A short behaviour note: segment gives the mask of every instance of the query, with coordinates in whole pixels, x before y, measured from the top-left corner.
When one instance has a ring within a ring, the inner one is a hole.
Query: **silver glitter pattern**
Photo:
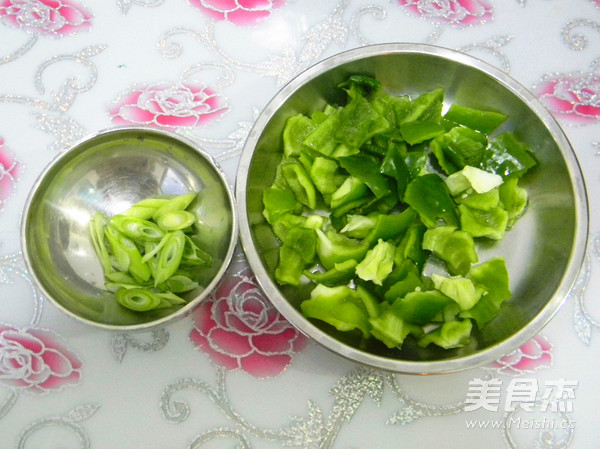
[[[97,404],[85,404],[76,407],[64,414],[59,416],[53,416],[40,419],[33,422],[24,429],[21,434],[17,445],[18,449],[23,449],[27,447],[27,441],[35,434],[41,432],[46,428],[51,427],[59,427],[64,429],[73,433],[79,443],[79,449],[90,449],[91,445],[90,440],[85,430],[81,425],[82,421],[89,419],[101,406]]]

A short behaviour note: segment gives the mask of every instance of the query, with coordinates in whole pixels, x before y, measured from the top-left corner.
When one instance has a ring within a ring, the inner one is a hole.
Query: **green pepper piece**
[[[444,172],[449,175],[459,171],[460,168],[455,165],[446,155],[444,150],[445,144],[444,139],[444,135],[435,138],[429,143],[429,147],[432,153],[435,157],[439,165]]]
[[[160,303],[160,298],[145,288],[120,288],[115,293],[115,297],[117,302],[124,307],[137,312],[142,312],[156,309]]]
[[[478,167],[482,161],[484,157],[488,143],[487,137],[483,134],[469,128],[463,127],[455,127],[441,136],[437,137],[435,141],[440,143],[445,159],[459,170],[466,166],[471,166]],[[438,156],[435,152],[433,153]]]
[[[485,211],[490,211],[500,206],[500,199],[499,188],[495,188],[485,193],[465,193],[454,199],[459,203],[462,204],[470,208]]]
[[[408,184],[406,191],[404,201],[417,211],[423,223],[430,228],[438,225],[440,221],[447,225],[458,226],[459,222],[456,207],[443,180],[439,175],[431,173],[416,178]]]
[[[422,325],[432,322],[440,315],[446,306],[452,303],[452,300],[441,292],[436,290],[428,291],[416,291],[407,293],[403,298],[398,298],[393,302],[391,307],[401,318],[407,322],[415,324]]]
[[[512,227],[516,221],[524,212],[528,202],[528,195],[527,190],[518,186],[518,178],[513,177],[506,180],[499,188],[499,197],[502,207],[507,211],[508,217],[507,227]]]
[[[423,267],[427,259],[427,255],[423,249],[422,243],[424,234],[428,228],[419,220],[414,222],[409,226],[397,247],[396,262],[398,265],[403,259],[408,259],[414,263],[420,271]]]
[[[496,207],[489,210],[484,210],[472,208],[460,203],[458,207],[460,214],[461,229],[469,233],[474,237],[486,237],[495,240],[499,240],[504,237],[508,222],[508,214],[502,207]]]
[[[389,146],[380,168],[381,173],[392,178],[396,181],[398,199],[402,200],[405,194],[406,188],[412,177],[410,170],[405,159],[406,147],[404,144],[394,144]]]
[[[330,156],[334,151],[338,145],[339,142],[334,139],[334,134],[340,123],[340,116],[339,109],[338,109],[326,116],[324,120],[317,124],[316,128],[307,136],[302,143],[306,146],[326,156]]]
[[[151,221],[139,219],[131,216],[119,215],[115,215],[110,219],[110,223],[121,233],[135,241],[143,242],[150,241],[160,241],[165,234],[164,230]]]
[[[358,277],[366,281],[371,281],[377,285],[381,285],[385,279],[392,271],[396,249],[394,245],[381,239],[380,239],[376,245],[367,252],[364,258],[356,267],[356,273]]]
[[[431,275],[435,288],[454,301],[460,306],[460,310],[466,310],[472,308],[480,299],[485,290],[481,287],[474,284],[470,279],[460,276],[454,276],[450,277],[437,274],[435,273]]]
[[[400,130],[404,139],[410,144],[412,145],[427,141],[443,134],[446,132],[445,128],[437,122],[429,122],[416,120],[414,121],[407,122],[400,125]]]
[[[288,246],[281,246],[279,249],[279,260],[275,272],[275,278],[281,285],[286,284],[294,286],[298,286],[306,264],[303,256],[293,248]]]
[[[516,138],[515,135],[509,132],[504,132],[494,137],[491,141],[480,162],[480,168],[499,175],[505,179],[511,177],[521,177],[529,170],[538,164],[532,155],[531,149],[528,145]]]
[[[287,234],[283,241],[283,245],[293,249],[299,253],[306,265],[307,264],[314,262],[316,251],[317,238],[314,229],[310,229],[302,227],[293,227]]]
[[[369,318],[373,318],[379,316],[381,311],[378,298],[374,295],[362,285],[358,284],[355,289],[356,295],[362,302]]]
[[[104,229],[109,221],[105,215],[97,211],[92,217],[88,225],[88,231],[95,251],[105,274],[112,272],[112,266],[106,243]]]
[[[397,124],[401,125],[408,122],[419,120],[429,122],[440,122],[443,105],[444,93],[444,89],[437,89],[430,92],[425,93],[407,103],[403,101],[397,103],[395,108]]]
[[[338,186],[336,182],[336,174],[339,167],[336,161],[325,157],[318,156],[314,159],[309,174],[316,188],[324,195],[331,194],[337,190]]]
[[[312,209],[316,207],[317,198],[315,186],[303,166],[298,162],[290,160],[282,164],[281,168],[283,176],[291,190],[295,196],[297,201]]]
[[[473,267],[468,276],[477,286],[481,286],[485,291],[479,301],[470,309],[461,312],[461,317],[474,319],[480,329],[498,314],[503,302],[512,296],[509,285],[509,275],[503,258],[495,258]]]
[[[381,82],[375,78],[364,75],[351,75],[347,80],[337,86],[345,90],[346,90],[351,97],[358,95],[366,98],[370,100],[374,98],[382,90]]]
[[[465,275],[468,273],[472,263],[476,263],[478,258],[473,238],[470,234],[462,230],[458,230],[453,226],[438,226],[427,230],[423,237],[423,249],[431,251],[446,263],[448,270],[451,275]]]
[[[421,347],[426,347],[432,343],[445,349],[450,349],[463,347],[469,343],[472,328],[472,324],[470,320],[452,320],[444,323],[438,328],[426,334],[418,340],[418,345]]]
[[[368,242],[350,238],[338,233],[331,227],[324,232],[320,230],[316,230],[317,236],[318,237],[316,251],[320,262],[324,268],[328,270],[334,267],[335,264],[343,262],[349,259],[362,260],[367,252],[369,248]]]
[[[340,215],[345,213],[352,208],[364,203],[364,202],[368,201],[367,190],[368,189],[365,183],[359,179],[353,176],[349,176],[337,190],[331,195],[330,206],[331,206],[333,215]]]
[[[368,320],[371,326],[371,335],[385,344],[389,348],[401,348],[404,341],[409,334],[418,336],[422,333],[422,329],[418,326],[407,322],[400,317],[397,312],[384,302],[381,313],[376,317],[372,317]]]
[[[408,152],[405,157],[405,162],[407,167],[409,171],[410,179],[413,179],[426,173],[426,168],[429,158],[429,153],[427,149],[423,145],[419,145],[411,148]]]
[[[283,152],[286,157],[295,156],[299,156],[304,146],[302,142],[316,127],[310,118],[302,114],[298,114],[291,117],[285,123],[283,131]]]
[[[284,190],[271,187],[263,190],[263,203],[264,207],[263,214],[268,223],[273,224],[285,213],[297,211],[299,205],[293,192],[289,190]]]
[[[347,222],[344,227],[340,231],[341,233],[351,238],[363,239],[372,232],[379,217],[379,214],[376,213],[365,216],[356,214],[357,215],[347,214]]]
[[[444,118],[452,122],[454,122],[486,134],[489,134],[506,121],[507,116],[497,112],[475,109],[462,106],[456,104],[452,104],[444,116]]]
[[[353,259],[349,259],[340,263],[335,263],[332,269],[325,271],[315,271],[305,270],[304,275],[315,283],[324,285],[329,287],[333,287],[347,284],[354,278],[357,261]]]
[[[412,271],[407,271],[402,279],[399,280],[392,284],[384,293],[384,298],[389,304],[394,303],[397,299],[405,297],[409,293],[416,291],[418,289],[422,288],[422,281],[418,274],[417,274]]]
[[[155,271],[153,274],[155,287],[156,286],[163,283],[175,273],[178,269],[182,259],[185,247],[186,240],[185,235],[182,230],[177,230],[170,233],[160,252],[157,256]]]
[[[375,242],[381,239],[386,240],[396,239],[403,235],[408,228],[415,220],[417,216],[417,212],[413,208],[409,208],[398,214],[379,214],[376,219],[373,227],[365,239],[370,243]]]
[[[312,290],[310,299],[304,300],[300,305],[301,311],[305,317],[320,320],[329,324],[341,331],[346,331],[359,330],[366,339],[370,334],[370,326],[367,312],[361,299],[357,297],[356,292],[350,288],[346,286],[329,287],[319,284]]]
[[[286,239],[286,237],[290,230],[296,227],[305,225],[307,221],[307,217],[293,214],[291,213],[285,213],[278,218],[272,225],[272,228],[275,235],[282,241]]]
[[[471,189],[478,193],[485,193],[499,186],[503,183],[502,177],[498,175],[481,169],[476,167],[466,166],[459,171],[452,174],[445,179],[445,182],[451,194],[455,196],[468,190]]]
[[[340,165],[350,173],[350,175],[362,181],[372,191],[376,198],[381,198],[391,193],[392,189],[388,179],[382,175],[379,161],[375,158],[370,156],[360,155],[349,156],[338,159]]]
[[[334,136],[337,141],[354,148],[359,148],[374,135],[389,129],[390,125],[386,119],[380,115],[376,108],[370,104],[368,100],[357,92],[349,91],[350,101],[340,110],[339,117],[339,125],[335,131]]]
[[[171,198],[167,200],[167,202],[158,207],[156,211],[153,216],[153,219],[156,221],[160,215],[170,212],[172,212],[180,210],[184,210],[193,202],[197,195],[196,193],[189,193],[185,194],[182,194]]]

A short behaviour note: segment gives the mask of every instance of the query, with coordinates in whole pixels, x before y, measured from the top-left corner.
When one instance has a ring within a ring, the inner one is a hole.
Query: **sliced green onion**
[[[180,230],[170,233],[159,254],[157,259],[156,270],[154,277],[155,286],[162,284],[164,282],[176,272],[180,264],[183,255],[185,244],[185,234]]]
[[[164,237],[165,232],[155,224],[149,221],[130,216],[120,215],[116,215],[111,218],[110,223],[120,232],[132,239],[143,242],[148,241],[158,241]]]
[[[196,216],[191,212],[183,210],[178,211],[169,212],[159,215],[156,221],[159,228],[165,231],[171,231],[184,229],[189,227],[193,225],[196,221]]]
[[[212,256],[207,252],[200,248],[190,237],[186,235],[185,238],[185,246],[183,256],[181,261],[182,265],[188,265],[208,267],[212,266]]]
[[[115,292],[115,297],[118,303],[127,308],[136,311],[148,311],[157,308],[161,302],[161,298],[146,289],[140,288],[133,288],[129,289],[125,288],[121,288]]]
[[[147,262],[153,257],[161,250],[168,238],[170,234],[165,234],[161,240],[158,243],[154,242],[146,242],[146,248],[144,256],[142,258],[142,262]]]
[[[109,245],[112,252],[115,257],[117,264],[118,268],[122,271],[128,271],[130,263],[129,253],[123,245],[120,240],[121,234],[110,224],[104,227],[104,233]]]
[[[163,289],[174,293],[181,293],[189,291],[196,288],[200,285],[188,277],[184,275],[180,274],[175,274],[165,281]]]
[[[156,210],[155,214],[153,215],[153,219],[157,222],[159,216],[167,213],[181,210],[185,210],[189,205],[196,197],[196,193],[189,193],[187,194],[183,194],[170,199]]]
[[[141,206],[132,206],[131,208],[121,214],[126,216],[133,217],[146,220],[152,217],[156,210],[156,208],[147,207]]]
[[[88,228],[94,249],[99,259],[105,273],[110,273],[112,270],[112,266],[109,253],[106,246],[106,242],[104,233],[104,229],[108,222],[108,218],[103,214],[99,212],[96,212],[89,223]]]
[[[178,296],[171,292],[163,292],[154,294],[161,300],[157,308],[168,308],[178,306],[186,303],[186,301]]]

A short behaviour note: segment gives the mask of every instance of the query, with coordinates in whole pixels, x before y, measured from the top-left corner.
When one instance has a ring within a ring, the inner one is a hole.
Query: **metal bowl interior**
[[[242,244],[259,282],[276,307],[299,329],[332,351],[356,361],[380,368],[407,373],[440,373],[460,370],[487,363],[515,349],[540,331],[562,304],[574,282],[584,257],[588,228],[587,198],[581,171],[571,146],[555,120],[528,91],[501,71],[479,60],[458,52],[426,45],[398,44],[382,44],[351,50],[332,57],[312,67],[290,82],[272,99],[256,122],[244,148],[238,171],[236,186]],[[273,276],[278,244],[262,214],[262,193],[273,181],[276,167],[281,160],[282,130],[287,117],[300,113],[309,114],[327,103],[340,104],[343,100],[337,85],[350,75],[358,73],[376,77],[388,93],[414,96],[438,88],[445,89],[445,106],[455,103],[470,107],[501,111],[510,117],[499,131],[510,130],[534,149],[540,165],[522,180],[529,193],[529,206],[525,214],[500,242],[480,246],[480,262],[495,256],[505,257],[511,281],[512,299],[506,302],[500,314],[477,334],[470,346],[456,350],[433,350],[405,344],[401,350],[389,350],[382,345],[359,346],[359,340],[302,317],[298,304],[309,295],[306,288],[279,287]]]
[[[221,277],[230,261],[237,241],[237,221],[233,195],[225,179],[210,157],[205,155],[190,142],[168,133],[144,128],[119,128],[103,132],[82,141],[53,161],[40,176],[27,201],[22,228],[22,244],[28,268],[44,292],[58,307],[77,319],[106,329],[137,330],[162,325],[167,321],[186,314],[209,293]],[[178,195],[188,192],[199,192],[196,198],[189,208],[199,217],[199,223],[192,237],[213,256],[213,265],[205,271],[199,288],[185,294],[187,305],[176,310],[166,309],[148,312],[132,312],[117,304],[111,293],[105,291],[103,272],[90,240],[87,226],[94,212],[100,212],[112,216],[124,211],[139,200],[158,195]]]

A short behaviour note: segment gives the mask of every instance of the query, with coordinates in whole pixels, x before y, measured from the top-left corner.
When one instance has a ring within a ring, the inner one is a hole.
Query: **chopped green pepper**
[[[498,174],[504,178],[515,177],[521,177],[530,169],[537,165],[537,162],[532,155],[530,147],[519,140],[511,132],[504,132],[494,137],[490,142],[489,148],[485,152],[480,163],[481,168],[490,172]]]
[[[288,160],[281,166],[282,174],[285,180],[298,201],[303,204],[312,209],[316,208],[316,203],[317,199],[315,186],[304,168],[298,161]]]
[[[468,273],[472,263],[476,263],[478,258],[473,238],[469,233],[459,230],[452,226],[439,226],[427,230],[423,237],[423,248],[427,250],[431,251],[446,263],[449,273],[453,275],[465,275]]]
[[[512,294],[509,287],[509,277],[505,262],[502,258],[495,258],[472,268],[468,276],[475,284],[485,289],[485,291],[479,301],[470,309],[461,312],[461,317],[474,319],[477,323],[478,327],[481,328],[497,315],[503,302],[511,297]]]
[[[337,263],[343,262],[349,259],[362,260],[367,252],[369,248],[368,242],[350,238],[338,233],[331,227],[324,232],[320,230],[316,230],[318,239],[317,240],[316,252],[322,265],[329,270]]]
[[[432,173],[417,177],[407,185],[404,201],[419,213],[420,218],[425,225],[430,228],[436,226],[442,222],[447,225],[458,226],[459,222],[455,205],[446,187],[443,179],[437,174]]]
[[[263,214],[270,224],[274,223],[284,214],[297,211],[299,205],[293,192],[289,190],[284,190],[272,187],[263,190],[263,206],[264,204]]]
[[[468,320],[456,320],[445,322],[438,328],[426,334],[418,340],[418,346],[425,347],[432,343],[445,349],[449,349],[462,347],[468,344],[470,340],[472,325],[471,321],[467,319]]]
[[[381,285],[385,279],[391,272],[393,267],[396,248],[394,245],[381,239],[379,239],[378,243],[371,249],[367,252],[363,260],[356,266],[356,273],[359,278],[367,281],[371,281],[377,285]]]
[[[452,104],[444,116],[445,119],[465,126],[472,129],[488,134],[495,130],[499,126],[506,121],[507,116],[497,112],[481,110],[466,107],[456,104]]]
[[[302,313],[307,317],[320,320],[329,324],[341,331],[349,331],[358,329],[366,339],[370,333],[370,326],[367,312],[363,303],[354,290],[346,286],[329,287],[322,285],[317,285],[312,291],[309,299],[303,301],[300,305]]]
[[[329,287],[333,287],[347,284],[354,278],[357,261],[353,259],[347,259],[349,260],[334,264],[333,268],[326,271],[314,271],[304,270],[304,275],[312,281],[318,284],[322,284]]]

